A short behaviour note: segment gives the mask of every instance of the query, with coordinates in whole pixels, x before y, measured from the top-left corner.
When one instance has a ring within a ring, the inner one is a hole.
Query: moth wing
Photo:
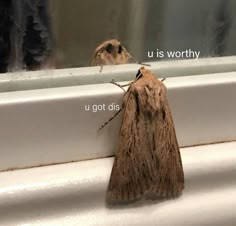
[[[126,60],[125,64],[126,63],[134,63],[134,61],[135,61],[131,55],[123,45],[123,51],[124,57]]]
[[[125,57],[127,60],[126,64],[127,63],[132,63],[139,64],[143,64],[137,60],[124,48],[125,49],[124,53],[125,51]]]
[[[120,141],[114,162],[109,183],[107,197],[108,201],[129,201],[137,199],[141,197],[148,192],[153,192],[161,197],[174,197],[180,194],[184,187],[184,176],[180,154],[172,117],[166,95],[165,86],[160,81],[150,89],[146,86],[140,86],[137,90],[136,86],[132,91],[132,85],[129,92],[126,93],[124,100],[125,111],[120,132]],[[163,92],[158,93],[159,89]]]
[[[157,114],[155,121],[156,122],[153,136],[155,149],[154,152],[157,159],[159,163],[157,179],[156,183],[152,186],[151,191],[155,192],[158,196],[165,197],[174,197],[180,195],[184,187],[184,175],[180,153],[177,139],[174,125],[170,109],[166,95],[165,86],[163,85],[164,88],[160,98],[160,108]]]
[[[142,197],[150,188],[153,184],[155,180],[157,171],[157,162],[153,161],[152,152],[149,151],[151,147],[148,141],[147,133],[143,130],[145,122],[141,119],[140,110],[139,102],[137,99],[137,93],[130,91],[125,94],[124,101],[125,110],[121,127],[120,131],[119,144],[118,149],[116,153],[112,170],[109,183],[107,194],[107,198],[108,202],[117,201],[130,201],[135,200]]]

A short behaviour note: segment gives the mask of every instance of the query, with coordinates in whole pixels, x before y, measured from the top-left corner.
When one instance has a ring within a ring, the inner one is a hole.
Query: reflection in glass
[[[53,23],[57,49],[57,57],[61,67],[75,67],[88,66],[94,51],[97,46],[105,40],[114,39],[118,39],[127,49],[134,58],[141,62],[192,58],[203,57],[219,56],[236,55],[236,17],[232,10],[236,7],[236,1],[230,0],[209,1],[201,0],[126,0],[113,1],[105,0],[93,1],[71,0],[69,5],[65,0],[58,1],[51,0],[51,14],[53,18]],[[171,55],[167,55],[172,51],[179,51],[181,54]],[[154,51],[154,56],[149,58],[148,54],[149,51]]]
[[[11,71],[22,69],[35,70],[47,67],[65,68],[89,66],[95,50],[98,45],[107,40],[118,39],[134,59],[141,62],[206,57],[236,55],[236,15],[232,12],[236,5],[236,1],[232,0],[207,1],[203,0],[121,0],[117,1],[103,0],[96,1],[92,0],[59,0],[2,0],[0,4],[0,72]]]
[[[112,40],[108,40],[102,43],[96,48],[92,58],[91,65],[92,66],[112,65],[125,64],[134,62],[134,60],[130,54],[124,46],[116,39],[110,39]]]

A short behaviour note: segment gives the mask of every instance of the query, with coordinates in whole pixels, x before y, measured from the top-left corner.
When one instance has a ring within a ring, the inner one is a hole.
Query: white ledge
[[[91,111],[85,111],[85,105],[102,104],[108,105],[114,103],[121,105],[122,99],[123,91],[112,84],[99,84],[95,85],[89,85],[38,90],[22,91],[4,93],[0,93],[0,124],[2,129],[0,131],[0,171],[11,169],[45,165],[105,157],[113,155],[118,141],[118,136],[122,113],[102,130],[98,133],[98,128],[112,116],[114,115],[115,111],[102,111],[95,113]],[[236,129],[235,125],[236,115],[236,106],[235,102],[236,90],[236,72],[214,74],[173,78],[168,78],[165,82],[168,89],[168,96],[176,128],[178,141],[181,147],[203,144],[236,140]]]
[[[214,226],[231,226],[236,225],[236,217],[235,213],[236,205],[236,142],[225,143],[185,148],[181,149],[183,163],[185,175],[185,189],[182,196],[179,198],[158,203],[156,202],[143,200],[133,204],[109,208],[105,204],[105,195],[113,160],[113,158],[100,159],[80,162],[28,169],[5,172],[0,173],[0,213],[1,225],[8,226],[22,225],[39,226],[55,225],[60,226],[84,225],[89,226],[95,225],[108,226],[137,226],[150,225],[171,226],[175,225],[188,226],[197,226],[201,225]]]
[[[115,111],[102,111],[95,113],[91,111],[85,111],[85,105],[102,104],[108,105],[114,103],[121,105],[122,99],[123,91],[112,84],[99,84],[95,85],[89,85],[38,90],[22,91],[4,93],[0,93],[0,124],[2,129],[0,131],[0,171],[11,169],[45,165],[105,157],[113,155],[118,141],[118,136],[122,113],[102,130],[98,134],[98,128],[112,116],[114,115]],[[176,129],[180,147],[236,140],[236,129],[235,125],[236,115],[236,107],[235,103],[236,89],[236,72],[214,74],[173,78],[168,78],[165,82],[168,89],[168,95]]]
[[[24,90],[43,89],[47,88],[60,87],[83,85],[102,83],[107,83],[114,79],[117,81],[126,81],[133,80],[137,72],[141,65],[137,64],[127,64],[125,65],[113,65],[104,66],[101,74],[100,71],[100,67],[88,67],[64,69],[36,71],[30,72],[24,72],[26,71],[11,73],[1,74],[0,79],[0,92],[6,92]],[[182,76],[197,75],[215,73],[219,73],[236,71],[236,56],[228,56],[226,57],[213,57],[196,59],[180,60],[171,60],[148,62],[152,71],[160,77],[171,77]]]

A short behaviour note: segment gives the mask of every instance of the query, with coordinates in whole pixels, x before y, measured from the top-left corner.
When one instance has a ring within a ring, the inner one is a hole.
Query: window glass
[[[89,66],[94,50],[103,41],[115,38],[120,40],[134,58],[138,61],[150,61],[180,59],[235,55],[236,53],[236,17],[232,10],[236,8],[236,2],[228,0],[209,1],[201,0],[121,0],[117,1],[103,0],[96,1],[90,0],[85,1],[71,0],[69,5],[65,0],[58,1],[54,0],[51,3],[54,32],[57,45],[57,55],[58,59],[61,63],[60,67],[72,67]]]
[[[181,59],[196,59],[204,57],[227,56],[236,55],[236,17],[232,10],[236,8],[236,1],[230,0],[207,1],[203,0],[121,0],[117,1],[105,0],[96,1],[92,0],[59,0],[3,0],[0,4],[0,72],[23,70],[39,70],[45,68],[65,68],[90,66],[96,47],[107,40],[116,39],[120,41],[121,45],[108,42],[99,51],[99,56],[96,60],[96,64],[117,64],[131,62],[142,62]],[[100,59],[102,51],[106,53],[106,61]],[[127,53],[123,59],[116,56],[125,51]],[[116,51],[115,61],[111,56]]]

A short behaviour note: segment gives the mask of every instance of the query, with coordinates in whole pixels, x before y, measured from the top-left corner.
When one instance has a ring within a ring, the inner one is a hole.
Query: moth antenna
[[[128,83],[120,86],[123,87],[130,86],[133,82],[130,82]]]
[[[99,128],[99,132],[101,130],[110,122],[122,111],[123,107],[120,109],[118,110],[120,111],[118,111],[107,121]]]
[[[141,71],[137,76],[135,80],[126,84],[122,85],[119,84],[114,81],[114,79],[112,79],[111,83],[118,86],[119,87],[124,91],[127,92],[122,88],[128,86],[129,86],[136,82],[142,75]]]
[[[165,81],[166,79],[167,78],[163,78],[162,80],[161,78],[161,82]]]
[[[119,87],[120,88],[125,92],[127,91],[122,87],[130,86],[133,82],[130,82],[126,84],[122,85],[121,85],[117,83],[113,80],[109,83],[111,83]]]
[[[101,73],[103,69],[103,64],[100,65],[100,69],[99,73]]]
[[[145,66],[151,67],[151,65],[146,63],[140,62],[139,60],[138,64]]]
[[[123,89],[122,85],[119,84],[114,81],[114,79],[111,80],[113,81],[109,82],[117,86],[123,90],[125,92],[126,92],[124,88]]]
[[[145,66],[151,67],[151,65],[149,64],[147,64],[137,60],[133,57],[130,58],[132,59],[134,63],[139,64]]]

